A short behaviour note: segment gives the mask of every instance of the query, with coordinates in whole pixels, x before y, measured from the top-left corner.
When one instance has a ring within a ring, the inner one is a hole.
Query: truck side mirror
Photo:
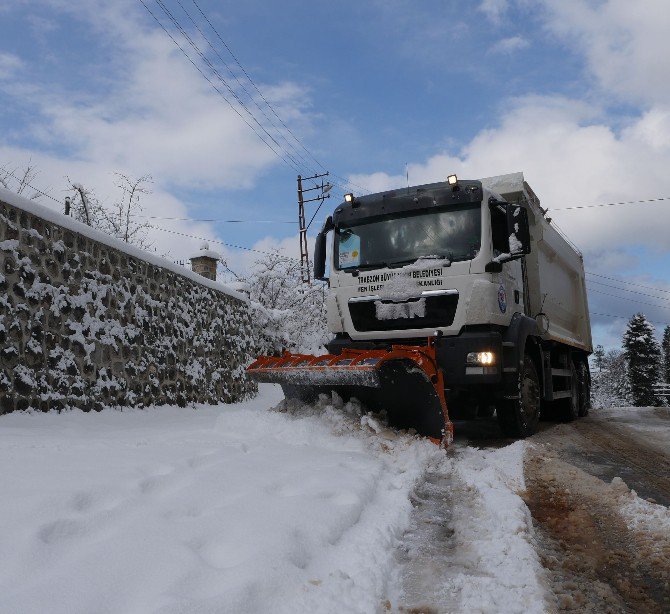
[[[531,252],[531,246],[529,224],[527,210],[521,206],[515,205],[507,205],[507,222],[509,242],[509,252],[512,258],[519,258]]]
[[[332,216],[329,216],[323,226],[316,239],[314,253],[314,278],[321,281],[325,281],[326,253],[326,247],[327,233],[333,229],[333,225]]]

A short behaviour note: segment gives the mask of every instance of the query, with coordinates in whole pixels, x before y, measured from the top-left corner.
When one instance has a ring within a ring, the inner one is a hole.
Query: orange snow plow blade
[[[395,345],[388,350],[367,350],[345,349],[338,355],[327,354],[319,356],[285,353],[281,356],[261,356],[247,368],[247,374],[256,382],[277,383],[282,386],[286,398],[296,398],[308,403],[316,400],[319,394],[334,391],[345,400],[356,398],[371,411],[386,411],[390,425],[397,428],[410,428],[438,443],[447,445],[453,440],[453,426],[449,419],[444,393],[443,377],[436,360],[435,349],[430,338],[427,347]]]

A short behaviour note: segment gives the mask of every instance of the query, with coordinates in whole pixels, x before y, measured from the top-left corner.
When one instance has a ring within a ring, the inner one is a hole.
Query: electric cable
[[[242,72],[262,99],[282,125],[298,144],[323,171],[328,170],[319,161],[304,145],[301,141],[286,124],[263,94],[239,60],[221,36],[211,21],[204,12],[196,0],[191,0],[197,9],[208,24],[216,36],[226,49]],[[333,173],[332,176],[345,182],[345,184],[359,189],[365,193],[370,193],[365,188]]]
[[[588,275],[606,279],[620,283],[642,288],[670,294],[670,290],[667,290],[652,286],[645,285],[632,282],[609,276],[588,271],[586,271],[587,276]]]
[[[591,288],[589,291],[622,300],[625,300],[643,305],[650,306],[662,309],[666,309],[670,310],[670,304],[666,305],[660,305],[641,301],[637,299],[625,297],[620,296],[605,292],[595,289]]]
[[[147,5],[144,0],[137,0],[144,6],[147,11],[169,37],[185,57],[208,82],[213,88],[227,103],[231,108],[271,151],[288,166],[299,174],[300,170],[291,163],[283,156],[273,148],[271,144],[266,141],[262,136],[246,119],[236,107],[216,85],[203,71],[156,16]]]
[[[592,284],[597,284],[609,288],[621,291],[639,295],[664,301],[670,300],[666,297],[654,295],[638,291],[620,287],[595,280],[587,280],[587,283]]]
[[[156,2],[183,37],[212,72],[226,88],[238,103],[246,112],[252,120],[268,137],[291,161],[294,165],[293,169],[300,173],[300,164],[268,131],[259,121],[237,94],[227,81],[223,77],[218,70],[206,56],[186,31],[179,21],[168,8],[162,0],[154,0]]]
[[[587,205],[567,206],[569,207],[552,208],[549,210],[554,211],[577,210],[585,209],[608,207],[614,206],[634,204],[650,203],[655,202],[670,200],[670,197],[659,197],[655,198],[641,200],[598,204]]]
[[[619,319],[630,320],[630,316],[622,316],[611,314],[590,311],[589,314],[603,317],[607,317],[615,319]],[[648,320],[650,323],[659,325],[660,326],[668,326],[668,324],[664,322],[656,321],[652,320]]]
[[[255,98],[248,90],[230,67],[226,61],[213,45],[209,39],[184,6],[181,0],[175,0],[184,13],[210,48],[224,65],[228,72],[242,90],[270,124],[275,129],[277,133],[283,140],[300,159],[307,168],[310,168],[310,164],[307,160],[287,138],[282,130],[278,128],[271,118],[267,114]],[[278,117],[277,113],[272,108],[269,102],[263,98],[268,106],[273,110],[274,115]],[[312,172],[316,175],[320,172],[311,167]]]

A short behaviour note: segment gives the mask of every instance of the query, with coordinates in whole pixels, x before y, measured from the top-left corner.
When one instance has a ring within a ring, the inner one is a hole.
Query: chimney
[[[217,264],[221,257],[218,253],[210,250],[208,243],[204,242],[201,246],[200,251],[190,257],[191,265],[193,271],[209,279],[216,281],[217,269]]]

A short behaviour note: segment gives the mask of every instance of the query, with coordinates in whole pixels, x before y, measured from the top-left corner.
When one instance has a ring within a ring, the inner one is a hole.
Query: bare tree
[[[151,246],[146,237],[149,226],[147,222],[140,222],[136,219],[142,212],[141,195],[151,194],[148,185],[152,182],[152,178],[149,174],[138,178],[133,178],[121,173],[114,173],[118,181],[117,186],[122,192],[122,196],[112,207],[107,216],[107,220],[112,229],[112,234],[125,241],[146,249]]]
[[[151,192],[146,186],[152,178],[148,175],[135,179],[120,173],[115,173],[118,180],[117,186],[121,191],[121,197],[110,207],[106,207],[102,204],[93,191],[78,183],[68,180],[73,197],[71,213],[74,218],[88,225],[143,249],[148,249],[153,245],[147,239],[147,231],[149,227],[147,222],[138,220],[142,213],[141,196]]]
[[[0,183],[3,187],[12,191],[19,195],[27,195],[30,189],[33,191],[29,198],[34,200],[40,197],[40,193],[33,188],[31,184],[35,180],[39,173],[30,159],[27,164],[22,168],[16,167],[12,169],[8,164],[0,167]]]

